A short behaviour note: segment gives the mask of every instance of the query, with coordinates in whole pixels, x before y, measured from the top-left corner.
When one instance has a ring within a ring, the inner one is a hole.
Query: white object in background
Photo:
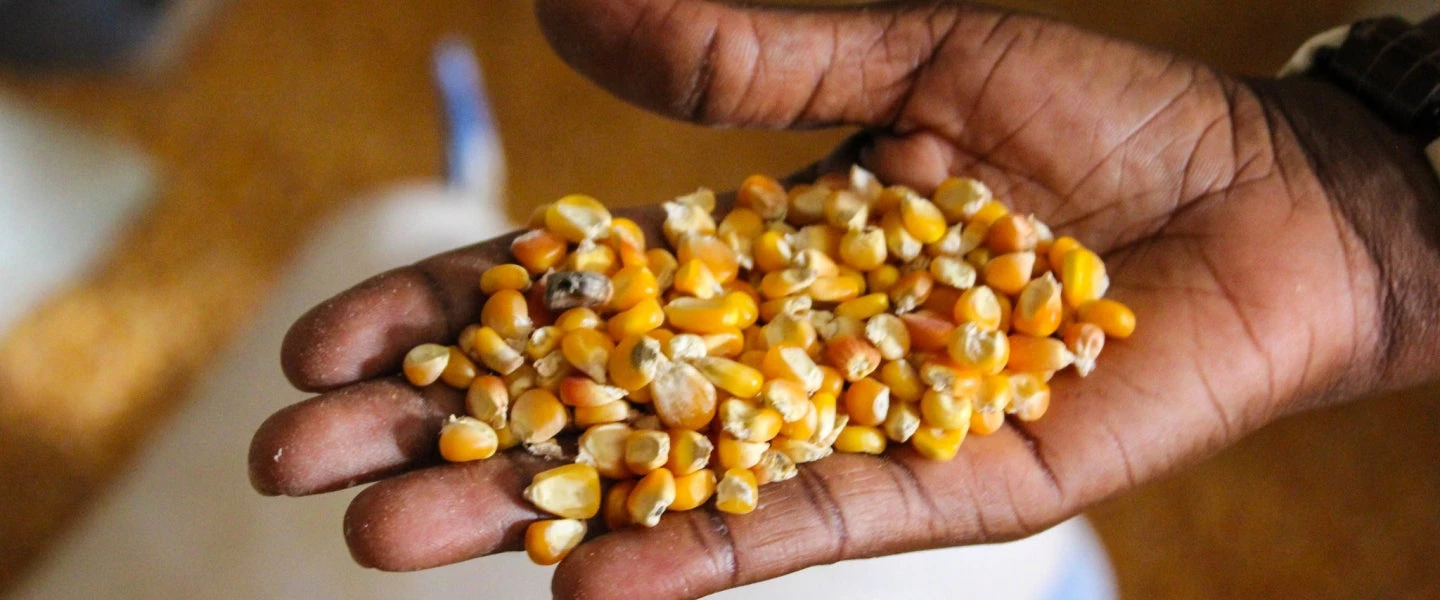
[[[489,162],[451,169],[459,179],[492,184],[467,193],[420,184],[381,195],[334,220],[305,248],[254,327],[218,361],[191,398],[126,477],[43,566],[18,590],[17,599],[107,598],[111,599],[346,598],[351,600],[468,597],[517,599],[548,598],[551,568],[533,566],[523,553],[510,553],[417,573],[392,574],[362,569],[352,562],[341,537],[341,519],[355,489],[299,499],[264,498],[252,491],[245,473],[249,442],[256,426],[273,411],[306,397],[288,386],[277,365],[278,348],[290,323],[311,306],[371,274],[455,247],[497,235],[515,227],[502,212],[498,180],[484,173],[499,173],[499,152],[491,131],[480,147]],[[1114,597],[1102,551],[1085,522],[1074,520],[1025,540],[1003,544],[932,551],[824,566],[716,595],[731,600],[783,597],[825,597],[843,599],[972,597],[1023,600],[1103,600]]]
[[[0,337],[17,320],[52,292],[81,273],[112,242],[118,228],[149,198],[153,190],[152,172],[147,160],[136,150],[105,140],[45,117],[0,96]]]

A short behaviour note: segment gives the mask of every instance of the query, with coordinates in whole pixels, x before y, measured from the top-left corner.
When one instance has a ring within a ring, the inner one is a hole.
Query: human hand
[[[1091,377],[1057,376],[1047,418],[967,440],[956,460],[939,464],[900,447],[881,457],[837,455],[803,467],[799,478],[767,486],[755,513],[734,517],[706,509],[667,514],[657,528],[606,533],[576,549],[555,572],[556,595],[595,597],[690,597],[841,559],[1021,537],[1048,527],[1092,504],[1203,457],[1290,411],[1430,376],[1422,348],[1435,337],[1414,297],[1434,253],[1404,217],[1431,218],[1420,198],[1438,194],[1393,147],[1395,139],[1360,106],[1322,85],[1305,82],[1243,82],[1194,62],[1038,18],[955,4],[906,4],[855,11],[743,10],[694,0],[540,0],[537,11],[560,55],[615,94],[666,115],[717,126],[806,127],[849,123],[865,130],[816,169],[858,161],[887,181],[929,191],[948,174],[972,175],[990,184],[1005,201],[1105,254],[1114,296],[1135,308],[1142,326],[1133,338],[1109,345]],[[312,310],[293,327],[284,347],[285,372],[298,387],[326,393],[280,412],[263,424],[251,448],[251,479],[263,493],[301,495],[382,479],[357,497],[346,516],[346,539],[361,564],[394,571],[431,567],[519,547],[526,523],[541,516],[518,494],[545,462],[516,452],[474,463],[436,465],[435,438],[442,417],[461,411],[461,394],[435,386],[418,391],[393,376],[405,351],[418,343],[452,339],[478,312],[478,273],[507,255],[506,237],[378,276]],[[1372,172],[1349,173],[1327,141],[1366,163]],[[629,215],[653,227],[660,217],[653,208]],[[1381,191],[1389,204],[1374,212]]]

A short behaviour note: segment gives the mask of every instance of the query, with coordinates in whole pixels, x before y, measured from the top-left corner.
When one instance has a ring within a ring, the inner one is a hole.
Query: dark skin
[[[850,124],[865,130],[801,178],[857,161],[885,180],[928,191],[950,174],[979,177],[1019,211],[1030,212],[1105,255],[1113,281],[1110,295],[1134,307],[1141,326],[1132,339],[1110,343],[1091,377],[1057,376],[1049,415],[966,441],[955,461],[934,463],[901,446],[880,457],[839,455],[803,467],[799,478],[765,487],[758,510],[740,517],[703,509],[666,515],[655,529],[606,532],[576,549],[555,572],[553,592],[565,598],[692,597],[837,560],[1022,537],[1047,528],[1104,499],[1193,463],[1288,413],[1429,379],[1435,375],[1436,243],[1439,191],[1415,141],[1394,132],[1348,95],[1315,80],[1242,81],[1193,61],[1040,18],[957,4],[894,4],[865,10],[789,11],[731,7],[694,0],[540,0],[536,12],[558,52],[577,69],[619,96],[662,114],[710,125],[784,128]],[[544,461],[514,452],[472,464],[439,464],[434,448],[441,418],[462,411],[460,394],[437,386],[418,391],[392,376],[410,346],[451,339],[478,315],[480,271],[507,258],[508,237],[457,250],[371,279],[313,309],[294,325],[283,347],[283,367],[295,386],[322,394],[279,412],[260,426],[251,449],[251,479],[263,494],[307,495],[377,480],[354,500],[345,518],[345,538],[360,564],[391,571],[429,568],[520,547],[523,529],[539,515],[519,494]],[[654,228],[659,212],[641,208],[630,216]]]

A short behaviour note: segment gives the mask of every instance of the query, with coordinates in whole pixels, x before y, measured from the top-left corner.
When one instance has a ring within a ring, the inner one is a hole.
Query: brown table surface
[[[142,148],[158,162],[162,190],[99,267],[29,316],[0,342],[0,561],[0,591],[14,583],[115,477],[185,395],[194,376],[255,310],[287,258],[320,217],[362,193],[398,179],[438,176],[442,168],[440,118],[427,64],[433,42],[449,32],[472,38],[482,56],[510,163],[509,194],[514,214],[563,193],[582,190],[619,203],[650,203],[701,184],[723,189],[751,172],[785,173],[821,155],[845,133],[716,132],[658,119],[609,97],[566,69],[546,48],[525,2],[381,2],[233,0],[172,70],[147,79],[89,76],[40,77],[0,72],[0,91]],[[1113,556],[1123,593],[1131,598],[1297,597],[1440,597],[1440,483],[1440,416],[1433,391],[1418,391],[1297,417],[1267,429],[1198,467],[1099,506],[1091,514]],[[1122,0],[1009,3],[1196,55],[1225,68],[1269,73],[1310,33],[1347,20],[1355,8],[1344,2],[1270,2],[1263,6],[1185,1],[1138,6]]]

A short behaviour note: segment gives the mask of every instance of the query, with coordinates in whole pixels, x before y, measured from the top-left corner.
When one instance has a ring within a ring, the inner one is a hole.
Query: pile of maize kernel
[[[612,216],[595,198],[573,194],[541,207],[511,247],[514,262],[487,269],[479,281],[485,300],[479,322],[464,329],[455,345],[421,344],[405,356],[403,373],[414,386],[443,383],[466,391],[466,415],[451,416],[440,432],[439,451],[450,462],[481,460],[515,446],[568,464],[539,473],[524,492],[525,499],[557,518],[537,521],[526,530],[525,549],[539,565],[559,562],[585,537],[589,520],[601,514],[606,527],[655,526],[664,512],[696,509],[713,499],[716,510],[743,515],[757,506],[761,485],[796,477],[797,466],[839,452],[877,454],[905,442],[928,459],[951,460],[968,434],[987,435],[1002,427],[1008,414],[1024,422],[1040,418],[1050,405],[1049,377],[1070,366],[1081,376],[1089,374],[1108,338],[1126,339],[1136,327],[1132,310],[1104,297],[1109,282],[1102,259],[1071,237],[1057,237],[1032,215],[1014,214],[978,180],[950,178],[929,199],[903,186],[884,186],[862,168],[786,189],[776,179],[756,174],[740,184],[734,209],[715,222],[716,198],[705,188],[664,204],[664,247],[651,247],[637,222]]]

